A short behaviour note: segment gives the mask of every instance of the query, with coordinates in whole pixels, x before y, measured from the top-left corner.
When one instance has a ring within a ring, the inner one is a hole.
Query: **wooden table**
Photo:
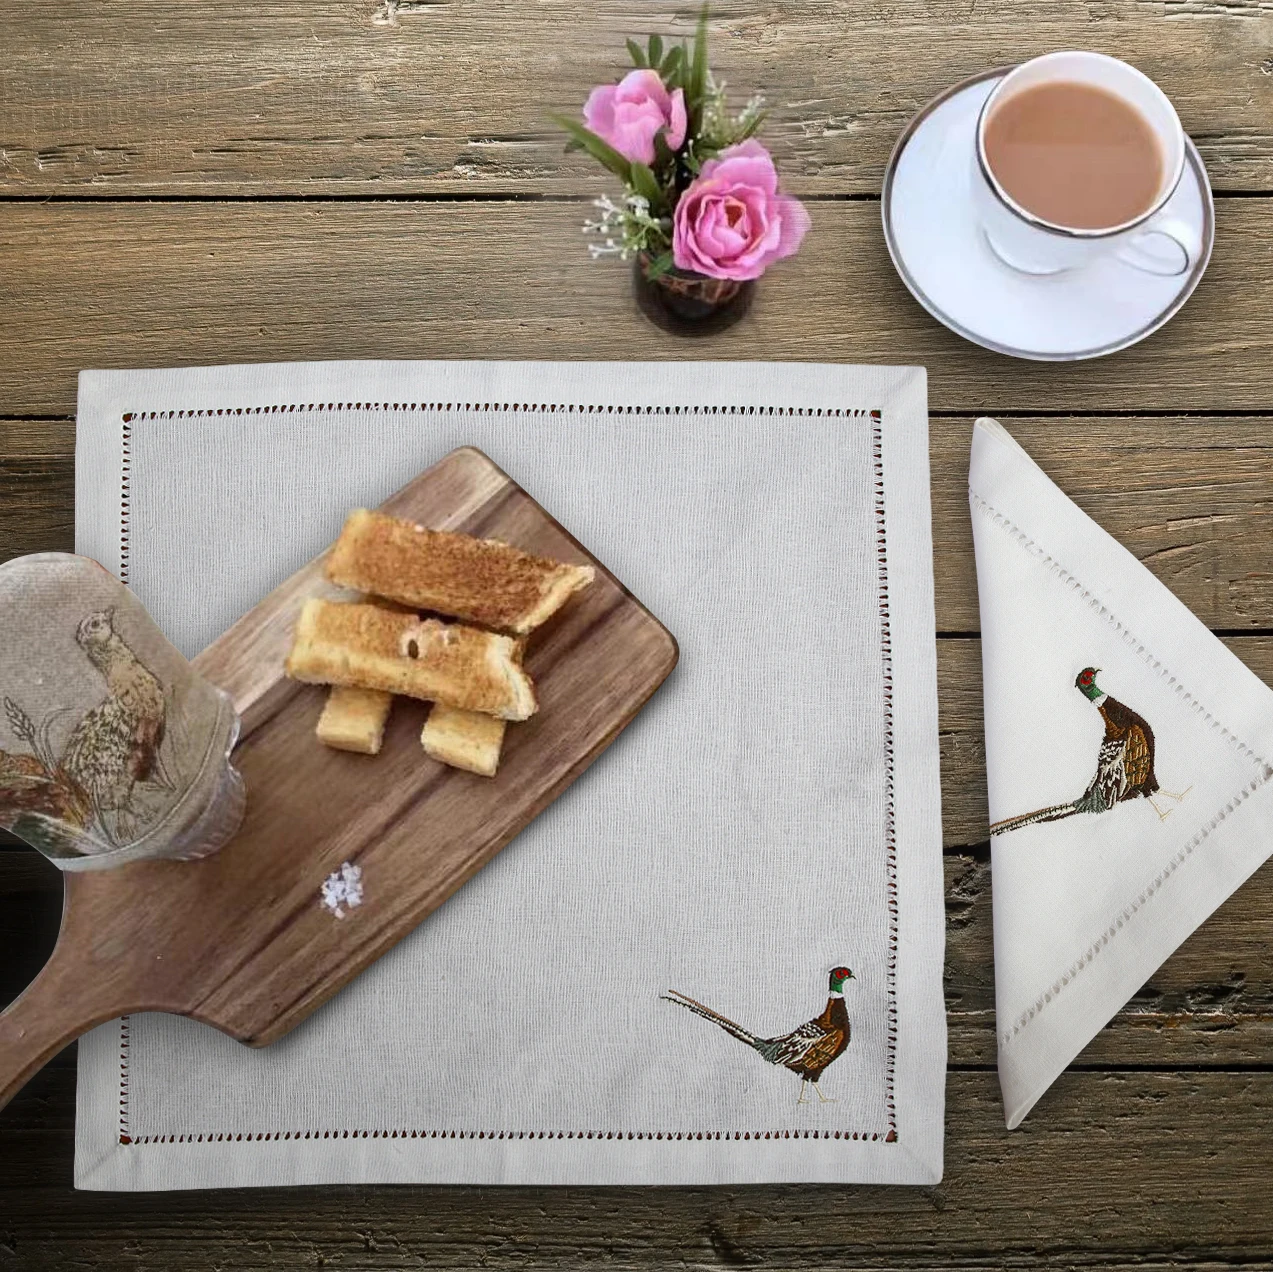
[[[763,91],[774,109],[766,132],[790,189],[808,200],[814,228],[802,254],[764,279],[753,315],[725,336],[678,343],[638,317],[622,267],[588,262],[578,225],[606,183],[544,120],[619,70],[626,33],[686,34],[694,10],[610,0],[111,0],[44,6],[0,0],[0,556],[72,546],[73,412],[78,368],[326,358],[757,358],[920,363],[929,368],[948,913],[949,1082],[945,1181],[934,1189],[798,1188],[660,1190],[344,1188],[116,1196],[71,1191],[74,1061],[69,1051],[0,1116],[0,1267],[110,1269],[520,1267],[536,1264],[941,1267],[1040,1262],[1146,1268],[1273,1264],[1273,870],[1263,869],[1162,968],[1012,1134],[1005,1132],[994,1069],[993,990],[976,601],[965,489],[971,417],[997,414],[1068,493],[1135,553],[1263,678],[1273,683],[1273,7],[1265,0],[716,0],[713,62],[741,97]],[[1181,316],[1136,350],[1076,367],[1026,365],[973,348],[928,319],[891,271],[880,234],[878,188],[892,140],[926,98],[977,70],[1065,46],[1125,56],[1163,84],[1202,151],[1217,192],[1218,238],[1212,269]],[[56,871],[11,841],[0,847],[0,1002],[18,992],[51,948],[62,891]]]

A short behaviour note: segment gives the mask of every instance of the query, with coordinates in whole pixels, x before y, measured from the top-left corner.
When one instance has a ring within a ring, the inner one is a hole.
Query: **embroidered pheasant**
[[[662,997],[716,1024],[732,1036],[757,1051],[762,1058],[772,1064],[784,1066],[801,1077],[802,1085],[797,1103],[806,1103],[806,1086],[811,1083],[821,1102],[836,1102],[823,1094],[817,1082],[824,1072],[846,1049],[850,1041],[851,1029],[843,994],[844,981],[856,978],[848,967],[833,968],[829,975],[829,995],[825,1009],[820,1015],[787,1034],[772,1038],[761,1038],[729,1019],[678,991],[672,990]]]
[[[1098,753],[1096,772],[1084,794],[1077,800],[1006,819],[991,825],[990,834],[999,835],[1028,825],[1054,821],[1082,813],[1103,813],[1122,802],[1140,797],[1147,799],[1162,821],[1172,810],[1163,811],[1152,797],[1159,793],[1178,802],[1182,801],[1192,788],[1176,794],[1162,789],[1155,772],[1155,738],[1149,723],[1127,706],[1103,693],[1094,680],[1100,669],[1087,667],[1077,675],[1075,685],[1096,707],[1104,721],[1105,731]]]

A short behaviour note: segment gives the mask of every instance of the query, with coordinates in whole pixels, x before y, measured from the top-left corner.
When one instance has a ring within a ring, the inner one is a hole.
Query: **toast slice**
[[[393,695],[379,690],[337,685],[331,688],[316,729],[317,740],[332,748],[370,755],[378,754],[382,746],[385,728],[392,707]]]
[[[421,743],[426,754],[437,761],[486,777],[493,777],[497,771],[506,727],[506,721],[492,716],[435,704],[428,717],[421,733]]]
[[[538,709],[533,684],[522,667],[522,643],[512,638],[398,612],[374,604],[341,603],[315,598],[306,601],[296,623],[292,647],[285,664],[286,675],[308,683],[343,685],[402,695],[515,720],[526,719]]]
[[[497,541],[433,530],[379,513],[360,509],[350,513],[325,566],[331,582],[486,627],[524,636],[546,621],[576,592],[590,585],[596,575],[592,566],[577,566],[534,556]]]
[[[381,749],[385,729],[392,707],[393,695],[376,690],[337,685],[332,687],[316,728],[316,735],[319,741],[330,747],[362,754],[377,755]],[[360,601],[398,612],[414,612],[374,597],[360,597]]]

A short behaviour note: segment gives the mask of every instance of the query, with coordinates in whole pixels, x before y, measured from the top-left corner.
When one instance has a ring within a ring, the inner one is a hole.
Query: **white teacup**
[[[979,218],[992,251],[1007,265],[1024,273],[1046,275],[1080,267],[1110,252],[1145,272],[1165,276],[1181,275],[1191,268],[1203,249],[1197,229],[1163,211],[1181,179],[1186,159],[1186,136],[1173,106],[1161,89],[1137,69],[1115,58],[1093,52],[1065,51],[1048,54],[1019,65],[1003,78],[985,101],[978,119],[972,188]],[[1107,228],[1083,229],[1050,222],[1026,210],[1007,193],[995,176],[987,157],[985,141],[986,123],[996,106],[1017,92],[1046,82],[1086,83],[1114,94],[1136,110],[1154,130],[1163,156],[1163,178],[1151,207],[1129,222]]]

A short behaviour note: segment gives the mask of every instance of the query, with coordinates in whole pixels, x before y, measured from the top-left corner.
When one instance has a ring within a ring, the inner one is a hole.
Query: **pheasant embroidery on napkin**
[[[834,1098],[824,1096],[818,1084],[823,1073],[846,1049],[850,1040],[851,1028],[843,995],[843,985],[849,979],[855,979],[851,969],[842,966],[834,968],[829,975],[829,994],[826,1006],[821,1014],[787,1034],[768,1039],[759,1037],[721,1014],[677,991],[671,990],[662,997],[714,1023],[735,1038],[757,1051],[762,1058],[772,1064],[784,1066],[801,1077],[802,1083],[797,1103],[806,1103],[806,1087],[811,1083],[822,1103],[836,1102]]]
[[[1119,803],[1140,797],[1147,799],[1162,821],[1171,811],[1162,809],[1153,797],[1158,793],[1180,803],[1193,787],[1178,793],[1162,790],[1155,771],[1155,737],[1149,723],[1132,709],[1105,694],[1098,686],[1095,678],[1100,669],[1087,667],[1077,675],[1074,686],[1097,707],[1106,728],[1098,751],[1096,771],[1087,789],[1079,799],[999,821],[990,826],[991,835],[1003,834],[1028,825],[1058,820],[1081,813],[1103,813]]]

